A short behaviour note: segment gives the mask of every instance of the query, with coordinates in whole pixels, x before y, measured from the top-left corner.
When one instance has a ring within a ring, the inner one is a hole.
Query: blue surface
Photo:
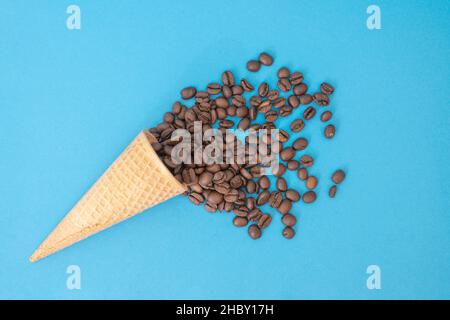
[[[375,1],[382,11],[382,30],[369,31],[366,27],[368,1],[232,1],[228,4],[208,1],[0,1],[0,195],[0,298],[317,298],[450,298],[450,83],[450,1]],[[140,130],[155,125],[176,99],[181,88],[188,85],[203,87],[211,80],[218,80],[222,70],[229,69],[252,80],[274,79],[277,68],[283,65],[304,72],[306,82],[315,90],[323,80],[336,85],[332,106],[338,131],[334,140],[326,141],[319,133],[322,127],[317,117],[304,133],[312,142],[309,153],[317,158],[313,172],[320,178],[319,201],[309,206],[296,205],[294,212],[299,214],[296,239],[283,240],[278,216],[259,241],[251,241],[245,231],[231,226],[232,214],[209,214],[178,197],[33,265],[26,260],[40,242]],[[246,73],[245,62],[263,49],[275,55],[276,64],[253,76]],[[349,173],[334,201],[325,196],[330,174],[341,166]],[[66,7],[73,2],[82,8],[82,30],[69,31],[66,27]],[[66,289],[67,265],[79,265],[82,273],[82,290]],[[368,290],[366,268],[373,263],[382,269],[382,290]]]

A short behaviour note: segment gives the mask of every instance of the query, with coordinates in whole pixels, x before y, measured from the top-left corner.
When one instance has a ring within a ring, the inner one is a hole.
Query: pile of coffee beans
[[[253,239],[261,238],[262,230],[270,226],[273,216],[262,209],[265,204],[278,211],[284,227],[281,234],[288,239],[294,238],[297,218],[292,208],[294,203],[301,201],[306,204],[312,203],[318,198],[315,190],[319,182],[316,176],[308,174],[314,163],[314,157],[304,152],[310,143],[306,138],[298,136],[290,146],[286,145],[290,137],[289,133],[280,128],[277,140],[270,151],[279,155],[280,162],[270,170],[276,179],[275,185],[271,186],[271,182],[266,173],[267,164],[262,162],[227,163],[188,163],[175,164],[171,159],[172,150],[181,140],[172,139],[172,133],[177,129],[185,129],[193,134],[195,122],[200,122],[202,132],[214,128],[223,132],[235,128],[243,130],[275,129],[277,119],[287,117],[293,113],[294,109],[304,106],[303,117],[291,120],[290,129],[297,136],[314,116],[320,112],[318,107],[325,108],[330,104],[330,98],[334,91],[334,87],[327,83],[322,83],[319,91],[310,94],[302,73],[298,71],[292,72],[284,66],[277,71],[278,80],[275,88],[266,82],[252,84],[246,79],[237,79],[231,71],[222,72],[221,82],[212,82],[201,91],[192,86],[182,89],[180,95],[185,102],[178,101],[173,104],[171,112],[164,113],[163,122],[149,130],[159,141],[152,146],[163,162],[178,180],[188,186],[188,190],[185,194],[194,205],[203,205],[208,212],[234,212],[232,223],[237,227],[247,227],[249,236]],[[250,60],[247,64],[247,69],[252,72],[257,72],[262,66],[271,66],[275,60],[268,53],[261,53],[257,60]],[[297,171],[298,179],[303,182],[307,190],[301,195],[294,186],[289,186],[283,175],[288,171]],[[338,185],[345,179],[345,172],[338,169],[331,177],[333,184],[329,190],[329,197],[335,197]],[[236,157],[249,157],[250,153],[246,139],[243,143],[236,136],[232,136],[234,146],[245,144],[244,154],[237,154]],[[323,129],[324,138],[330,139],[334,137],[336,130],[334,124],[328,124]],[[332,119],[332,112],[326,109],[320,113],[320,120],[326,124]],[[231,141],[229,136],[223,140],[224,150]],[[256,121],[258,114],[262,114],[264,121]],[[202,147],[206,147],[210,142],[202,141]],[[185,105],[188,101],[192,101],[190,106]],[[265,139],[270,140],[272,136],[268,135]],[[196,146],[192,144],[193,154]],[[243,95],[251,95],[248,99]]]

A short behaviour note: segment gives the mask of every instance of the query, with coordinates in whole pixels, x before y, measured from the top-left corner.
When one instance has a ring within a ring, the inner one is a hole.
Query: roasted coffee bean
[[[300,103],[304,105],[309,104],[313,101],[313,97],[311,95],[307,94],[304,94],[299,96]]]
[[[322,122],[326,122],[330,120],[332,117],[332,112],[328,111],[326,111],[322,113],[321,116],[321,120]]]
[[[306,120],[310,120],[315,116],[316,112],[315,108],[311,106],[306,109],[305,110],[303,114],[304,119]]]
[[[248,180],[247,182],[246,189],[247,193],[252,194],[256,192],[256,183],[252,180]]]
[[[151,145],[155,152],[157,152],[157,153],[161,151],[163,147],[162,146],[159,142],[154,142],[156,143],[152,143]]]
[[[262,215],[262,213],[260,209],[259,208],[255,208],[251,210],[250,210],[247,216],[248,219],[254,221],[255,221],[259,220]]]
[[[295,236],[295,232],[293,228],[287,226],[287,227],[284,228],[282,234],[286,239],[291,239]]]
[[[301,119],[296,119],[298,120],[294,120],[291,124],[290,127],[293,132],[299,132],[303,129],[305,125],[303,120]]]
[[[337,192],[337,187],[336,185],[332,185],[334,186],[330,187],[329,192],[329,194],[328,192],[330,198],[334,198]]]
[[[234,204],[230,202],[226,202],[225,201],[223,210],[227,212],[231,212],[234,206]]]
[[[318,179],[314,176],[309,176],[306,180],[306,182],[305,183],[307,188],[311,190],[316,188],[316,187],[318,183]]]
[[[227,108],[229,105],[228,100],[226,98],[222,97],[218,97],[215,101],[217,107],[222,108]]]
[[[182,107],[181,103],[177,101],[178,102],[175,102],[172,106],[172,113],[176,115],[177,115],[181,112],[182,108]]]
[[[319,93],[315,93],[313,94],[313,98],[316,103],[321,106],[325,106],[329,105],[329,99],[328,95],[325,94],[321,92]]]
[[[248,229],[248,233],[251,238],[255,240],[261,237],[261,231],[259,227],[255,224],[251,224]]]
[[[248,213],[248,208],[244,207],[245,206],[241,206],[239,207],[234,209],[233,212],[234,212],[236,216],[245,217],[247,217]]]
[[[290,97],[289,95],[288,101],[289,105],[294,108],[298,107],[300,105],[300,101],[298,97],[295,95],[291,95]]]
[[[280,152],[280,158],[284,161],[288,161],[292,159],[295,155],[295,150],[293,148],[289,147],[284,149]]]
[[[234,117],[236,115],[237,109],[235,106],[230,106],[225,110],[227,111],[227,115],[232,116],[230,117]]]
[[[313,165],[314,161],[312,157],[308,155],[304,155],[300,157],[300,162],[302,166],[307,167],[311,167]]]
[[[335,133],[335,126],[331,124],[329,125],[327,125],[324,130],[324,136],[328,139],[330,139],[334,137]]]
[[[280,116],[285,117],[290,115],[291,114],[292,114],[293,109],[292,107],[287,105],[288,106],[285,106],[281,107],[279,112],[280,114]]]
[[[300,72],[295,72],[291,74],[290,73],[289,80],[292,85],[296,85],[300,84],[303,80],[303,74]]]
[[[286,199],[287,199],[293,202],[296,202],[300,200],[300,193],[293,189],[288,189],[285,193]]]
[[[217,114],[217,118],[220,120],[224,120],[226,118],[227,114],[226,110],[222,108],[219,108],[215,109],[215,110]]]
[[[223,200],[223,195],[220,193],[216,191],[212,191],[208,194],[207,199],[207,200],[209,203],[216,204],[216,205],[222,202]]]
[[[247,225],[248,223],[248,219],[246,217],[236,216],[235,216],[233,220],[233,225],[237,227],[243,227]]]
[[[211,83],[207,85],[207,92],[212,95],[216,95],[220,93],[221,91],[222,86],[218,83]]]
[[[255,60],[251,60],[247,62],[247,70],[253,72],[258,72],[261,66],[260,62]]]
[[[256,209],[256,199],[252,197],[248,197],[246,200],[246,205],[249,210],[249,212],[252,211],[255,207]]]
[[[334,172],[331,179],[336,184],[340,184],[343,180],[344,182],[345,176],[345,172],[343,170],[339,169]]]
[[[290,70],[288,68],[284,67],[283,67],[279,69],[277,73],[278,78],[288,78],[290,74]]]
[[[278,190],[283,192],[287,190],[287,183],[285,179],[281,177],[279,177],[276,182],[276,186]]]
[[[291,90],[291,84],[287,78],[281,78],[278,82],[277,84],[279,89],[284,92]]]
[[[196,93],[196,91],[195,87],[187,87],[182,90],[181,90],[180,94],[182,98],[186,100],[190,99],[194,97]]]
[[[308,172],[307,169],[303,168],[300,168],[297,173],[298,178],[301,180],[306,180],[308,176]]]
[[[257,116],[258,111],[256,107],[255,106],[251,106],[250,110],[249,111],[249,116],[251,120],[255,120]]]
[[[291,201],[287,199],[283,199],[280,204],[277,208],[280,213],[284,215],[285,214],[286,214],[290,211],[292,207],[292,203]]]
[[[289,133],[281,129],[279,129],[278,134],[276,137],[277,140],[281,142],[285,142],[289,140],[290,136]]]
[[[268,112],[271,108],[271,102],[270,100],[266,100],[264,101],[263,101],[259,104],[258,109],[258,110],[260,113],[264,113]]]
[[[252,174],[245,168],[241,168],[239,171],[240,173],[244,178],[249,180],[253,178]]]
[[[258,93],[260,97],[266,97],[269,91],[269,87],[267,83],[265,82],[263,82],[263,84],[262,82],[258,88]]]
[[[238,199],[238,191],[234,189],[233,189],[228,192],[228,193],[224,195],[224,200],[227,202],[235,203]]]
[[[217,211],[218,207],[216,204],[214,204],[207,202],[204,206],[204,207],[208,212],[213,213]]]
[[[293,171],[293,170],[297,170],[300,166],[300,163],[298,161],[294,160],[289,160],[287,163],[287,169]]]
[[[263,65],[267,66],[271,66],[273,63],[273,58],[272,56],[265,52],[264,52],[259,55],[259,62]]]
[[[237,127],[238,127],[238,129],[243,131],[247,130],[250,125],[250,119],[248,118],[242,118],[244,119],[240,120]]]
[[[219,124],[220,127],[228,129],[228,128],[232,128],[234,126],[234,122],[231,120],[221,120]]]
[[[239,108],[240,107],[245,106],[246,102],[244,97],[240,95],[236,95],[232,97],[232,103],[235,107]]]
[[[258,220],[258,226],[260,229],[264,229],[268,227],[272,220],[272,217],[268,214],[262,214]]]
[[[317,196],[315,195],[317,194],[313,191],[308,191],[304,193],[302,198],[303,202],[307,203],[311,203],[315,201]]]
[[[201,194],[193,192],[189,195],[189,200],[193,203],[197,205],[199,205],[203,203],[204,202],[204,198]]]
[[[284,106],[285,106],[286,102],[286,99],[283,97],[278,97],[277,99],[273,100],[273,106],[276,108],[280,108]]]
[[[320,87],[321,92],[327,95],[331,95],[334,91],[333,85],[332,87],[330,84],[324,82],[324,83],[321,84]]]
[[[258,183],[261,189],[266,190],[270,188],[270,181],[267,176],[263,176],[259,179]]]
[[[248,80],[244,79],[242,79],[240,83],[244,91],[249,92],[253,91],[254,89],[253,85],[251,85],[251,84]]]
[[[283,215],[282,219],[282,223],[287,226],[289,227],[293,227],[296,224],[297,220],[295,216],[291,214],[287,213]]]
[[[272,90],[267,93],[266,98],[271,101],[272,101],[276,100],[279,96],[279,91],[275,89],[276,90]]]
[[[247,116],[249,112],[248,108],[246,106],[242,106],[238,108],[237,107],[236,114],[237,116],[241,118],[243,118]]]
[[[276,176],[276,177],[280,177],[281,176],[285,173],[286,169],[286,167],[281,163],[280,163],[272,169],[272,174]]]
[[[308,145],[308,140],[302,137],[297,139],[293,142],[292,146],[294,150],[299,151],[306,149]]]
[[[293,88],[293,93],[298,96],[300,96],[306,93],[308,89],[308,86],[306,84],[302,83],[301,84],[295,85]]]
[[[259,194],[257,198],[257,205],[261,206],[268,202],[269,199],[271,195],[269,191],[267,190],[265,190]]]
[[[230,71],[224,71],[221,78],[222,79],[222,83],[227,86],[233,86],[235,83],[235,81],[233,73]]]
[[[277,191],[275,191],[270,194],[269,201],[268,201],[270,206],[273,208],[278,208],[282,202],[283,201],[281,192]]]
[[[244,92],[244,90],[242,86],[240,85],[233,85],[231,88],[232,94],[235,95],[242,95]]]
[[[214,190],[224,195],[228,194],[228,193],[230,190],[231,186],[226,182],[221,182],[219,183],[215,183],[214,186]]]
[[[272,110],[273,111],[269,111],[265,113],[265,120],[269,122],[273,122],[277,120],[278,116],[277,112]]]
[[[262,100],[262,98],[258,96],[252,96],[249,101],[250,101],[250,105],[253,106],[257,107],[261,104]]]
[[[208,188],[213,185],[212,184],[213,174],[210,172],[204,171],[199,177],[198,183],[204,188]]]

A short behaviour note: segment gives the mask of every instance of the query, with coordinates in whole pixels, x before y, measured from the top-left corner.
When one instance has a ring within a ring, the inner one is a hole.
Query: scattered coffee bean
[[[321,84],[320,87],[321,92],[327,95],[331,95],[334,91],[333,85],[332,87],[330,84],[324,82],[324,83]]]
[[[180,94],[183,99],[187,100],[193,98],[196,94],[196,89],[193,87],[187,87],[183,89]]]
[[[260,54],[259,58],[259,62],[263,65],[267,66],[271,66],[273,63],[273,57],[265,52],[264,52]]]
[[[271,194],[268,190],[265,190],[258,195],[257,200],[257,205],[261,206],[265,204],[269,201]]]
[[[291,239],[295,236],[295,232],[293,228],[286,226],[283,230],[282,235],[283,233],[283,236],[287,239]]]
[[[300,157],[300,163],[305,167],[309,167],[313,165],[314,161],[312,157],[308,155],[304,155]]]
[[[283,67],[279,69],[277,73],[278,78],[288,78],[290,74],[290,70],[287,68],[285,67]]]
[[[280,157],[283,161],[287,161],[293,159],[295,155],[295,150],[293,148],[289,147],[284,149],[280,152]]]
[[[268,227],[271,222],[272,218],[269,214],[262,214],[258,220],[258,226],[260,229],[264,229]]]
[[[280,213],[284,215],[290,211],[292,207],[292,202],[288,199],[283,199],[280,204],[277,208]]]
[[[259,180],[259,182],[258,183],[261,189],[266,190],[270,188],[270,182],[267,176],[262,176]]]
[[[287,183],[285,179],[281,177],[280,177],[277,179],[276,186],[279,191],[283,191],[283,192],[287,190]]]
[[[311,190],[316,188],[316,187],[318,183],[318,179],[314,176],[309,176],[306,180],[306,182],[305,183],[307,188]]]
[[[261,231],[259,227],[255,224],[251,224],[248,229],[248,233],[251,238],[256,240],[257,239],[261,237]]]
[[[245,217],[235,216],[233,220],[233,224],[237,227],[243,227],[247,225],[248,223],[248,219]]]
[[[306,168],[300,168],[297,173],[298,178],[301,180],[306,180],[308,176],[308,172]]]
[[[252,72],[256,72],[260,70],[260,66],[261,66],[259,61],[253,60],[251,60],[247,62],[247,69]]]
[[[304,94],[299,96],[300,103],[304,105],[309,104],[313,101],[313,97],[311,95],[307,94]]]
[[[282,202],[283,201],[281,192],[277,191],[275,191],[270,194],[269,201],[268,201],[270,206],[273,208],[278,208]]]
[[[293,108],[295,108],[299,106],[300,105],[300,101],[298,97],[295,95],[291,95],[290,97],[289,95],[288,101],[289,105]]]
[[[244,79],[241,80],[241,85],[244,90],[244,91],[249,92],[253,91],[254,89],[254,88],[248,80]]]
[[[301,119],[296,119],[298,120],[294,120],[291,124],[290,127],[293,132],[299,132],[303,129],[305,125],[303,120]]]
[[[315,116],[316,112],[315,108],[311,106],[306,109],[305,110],[303,114],[304,119],[306,120],[310,120]]]
[[[313,94],[313,98],[316,103],[320,106],[325,106],[329,105],[329,99],[328,95],[325,94],[320,92],[321,93],[317,93]]]
[[[287,199],[293,202],[296,202],[300,200],[300,193],[297,191],[293,189],[288,189],[285,193],[286,199]]]
[[[292,85],[299,85],[303,80],[303,74],[300,72],[295,72],[291,74],[290,73],[289,80]]]
[[[287,226],[289,227],[293,227],[296,224],[297,220],[295,216],[291,214],[287,213],[283,215],[282,219],[282,223]]]
[[[235,83],[235,79],[233,73],[230,71],[225,71],[222,75],[221,80],[222,78],[222,83],[229,88],[229,87],[234,85]]]
[[[286,92],[290,90],[291,90],[291,84],[287,78],[280,78],[282,79],[278,80],[278,87],[281,91]]]
[[[321,116],[321,120],[322,122],[326,122],[330,120],[332,118],[332,114],[331,111],[326,111],[322,113]]]
[[[329,192],[329,196],[330,198],[334,198],[337,192],[337,187],[336,185],[332,185],[334,186],[330,187]]]
[[[308,88],[308,86],[306,84],[302,83],[301,84],[295,85],[293,89],[293,93],[298,96],[301,96],[307,92]]]
[[[273,174],[277,177],[279,177],[285,173],[286,169],[286,167],[281,163],[280,163],[275,167],[273,168],[272,173]]]
[[[344,182],[345,176],[345,172],[343,170],[339,169],[334,172],[332,176],[332,181],[336,184],[340,184],[343,180]]]
[[[334,125],[330,124],[325,127],[324,134],[327,139],[330,139],[334,137],[335,133],[335,129]]]
[[[306,148],[308,145],[308,140],[304,138],[299,138],[294,141],[292,146],[294,150],[299,151],[306,149]]]
[[[220,84],[218,83],[209,83],[207,87],[207,92],[212,95],[216,95],[220,93],[222,88]]]
[[[308,191],[304,193],[302,198],[303,202],[307,203],[311,203],[315,201],[317,196],[315,195],[317,194],[313,191]]]
[[[292,171],[296,170],[300,167],[300,163],[298,161],[294,160],[290,160],[287,162],[287,166],[288,170],[292,170]]]
[[[262,82],[258,88],[258,92],[259,96],[264,97],[266,97],[269,91],[269,87],[267,83],[265,82],[263,82],[263,84]]]

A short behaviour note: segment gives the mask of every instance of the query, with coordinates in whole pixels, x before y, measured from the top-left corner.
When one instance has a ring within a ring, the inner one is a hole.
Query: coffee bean
[[[263,82],[263,84],[262,82],[258,88],[258,92],[259,96],[264,97],[266,97],[269,91],[269,87],[267,83],[265,82]]]
[[[289,160],[287,163],[287,169],[293,171],[293,170],[297,170],[300,166],[300,163],[298,161],[294,160]]]
[[[337,187],[336,185],[332,185],[334,186],[330,187],[329,192],[329,196],[330,198],[334,198],[337,192]]]
[[[292,146],[294,150],[299,151],[306,149],[308,145],[308,140],[302,137],[297,139],[293,142]]]
[[[280,157],[283,161],[287,161],[292,159],[295,155],[295,150],[293,148],[289,147],[284,149],[280,152]]]
[[[332,181],[336,184],[340,184],[343,180],[344,182],[345,176],[345,172],[343,170],[339,169],[334,172],[332,176]]]
[[[325,106],[329,105],[329,99],[328,95],[325,94],[321,92],[319,93],[315,93],[313,94],[313,98],[316,103],[321,106]]]
[[[300,72],[295,72],[291,74],[290,73],[289,80],[292,85],[296,85],[300,84],[303,80],[303,74]]]
[[[247,216],[248,219],[254,221],[258,221],[262,215],[261,209],[255,208],[251,210],[250,210]]]
[[[272,169],[272,174],[276,176],[276,177],[280,177],[281,176],[285,173],[286,169],[286,167],[281,163],[280,163]]]
[[[279,142],[284,142],[288,141],[290,136],[289,135],[287,132],[281,129],[279,129],[278,133],[277,140],[281,141]]]
[[[321,92],[327,95],[331,95],[334,91],[333,85],[332,87],[330,84],[324,82],[324,83],[321,84],[320,87]]]
[[[219,124],[220,127],[228,129],[228,128],[232,128],[234,126],[234,122],[231,120],[221,120]]]
[[[201,194],[193,192],[189,195],[189,200],[193,203],[197,205],[202,204],[204,202],[204,198]]]
[[[258,195],[257,200],[257,205],[261,206],[268,202],[271,195],[271,193],[267,190],[265,190]]]
[[[235,83],[235,81],[233,73],[230,71],[225,71],[222,75],[221,80],[222,78],[222,83],[226,86],[233,86]]]
[[[250,119],[248,118],[242,118],[244,119],[240,120],[237,127],[238,127],[238,129],[243,131],[247,130],[250,125]]]
[[[224,195],[227,195],[229,192],[231,187],[229,183],[227,182],[222,182],[218,183],[215,183],[214,186],[214,190]]]
[[[209,203],[216,204],[216,205],[222,202],[223,200],[223,196],[222,194],[217,192],[218,191],[212,191],[208,194],[207,199],[207,200]]]
[[[244,97],[240,95],[234,95],[232,98],[232,103],[235,107],[239,108],[240,107],[245,106],[246,102]]]
[[[259,61],[253,60],[251,60],[247,62],[247,70],[252,72],[256,72],[259,71],[261,65]]]
[[[241,118],[243,118],[247,116],[249,112],[248,108],[246,106],[242,106],[238,108],[237,107],[236,114],[237,116]]]
[[[290,74],[290,70],[288,68],[284,67],[283,67],[279,69],[277,73],[278,78],[288,78]]]
[[[293,132],[299,132],[303,129],[305,125],[303,120],[301,119],[296,119],[298,120],[294,120],[291,124],[290,127]]]
[[[316,188],[316,187],[318,183],[318,181],[316,177],[314,176],[309,176],[306,180],[306,182],[305,183],[307,188],[311,190]]]
[[[237,109],[235,106],[230,106],[225,110],[227,111],[227,115],[231,116],[229,117],[234,117],[236,115]]]
[[[321,120],[322,122],[326,122],[330,120],[332,117],[332,113],[330,111],[326,111],[322,113],[321,116]]]
[[[212,95],[216,95],[220,93],[221,91],[222,86],[218,83],[211,83],[207,85],[207,92]]]
[[[270,188],[270,181],[267,176],[263,176],[259,179],[258,183],[261,188],[261,189],[266,190]]]
[[[241,206],[239,207],[234,209],[233,212],[234,212],[236,216],[245,217],[247,217],[248,213],[248,208],[243,206]]]
[[[331,124],[326,126],[324,132],[324,136],[328,139],[330,139],[334,137],[335,133],[335,129],[334,125]]]
[[[264,101],[263,101],[259,104],[258,109],[258,110],[260,113],[264,113],[268,112],[271,108],[271,102],[270,100],[266,100]]]
[[[308,155],[304,155],[300,157],[300,163],[305,167],[309,167],[313,165],[314,161],[312,157]]]
[[[204,188],[209,188],[212,184],[213,174],[210,172],[203,172],[199,177],[199,184]]]
[[[252,174],[245,168],[241,168],[239,171],[240,173],[244,178],[249,180],[253,178]]]
[[[287,183],[285,179],[281,177],[280,177],[277,179],[276,186],[279,191],[283,191],[283,192],[287,190]]]
[[[291,90],[291,84],[288,79],[284,78],[280,78],[282,79],[278,80],[278,87],[281,91],[286,92],[290,90]]]
[[[285,214],[286,214],[290,211],[292,207],[292,203],[291,201],[287,199],[283,199],[280,204],[277,208],[280,213],[284,215]]]
[[[288,189],[285,193],[286,199],[287,199],[293,202],[296,202],[300,200],[300,193],[293,189]]]
[[[258,226],[260,229],[264,229],[268,227],[271,222],[272,218],[269,214],[265,214],[261,215],[258,221]]]
[[[276,108],[280,108],[284,106],[285,106],[286,102],[286,99],[283,97],[278,97],[277,99],[273,100],[273,106]]]
[[[311,106],[306,109],[305,110],[303,114],[304,119],[306,120],[310,120],[315,116],[316,112],[315,108]]]
[[[252,96],[249,101],[250,101],[250,105],[253,106],[257,107],[261,104],[262,100],[262,98],[258,96]]]
[[[178,102],[175,102],[172,106],[172,110],[173,114],[177,115],[180,114],[182,109],[183,109],[181,103],[177,101]]]
[[[278,97],[279,99],[279,91],[275,89],[273,90],[271,90],[267,93],[266,98],[271,101],[273,101],[277,99]]]
[[[282,233],[285,238],[287,239],[291,239],[295,236],[295,232],[292,228],[287,226],[287,227],[284,228]]]
[[[273,63],[273,57],[268,54],[269,53],[264,52],[259,55],[259,62],[263,65],[267,66],[271,66]]]
[[[204,207],[208,212],[213,213],[217,211],[218,207],[216,204],[208,203],[207,202],[204,206]]]
[[[291,113],[292,115],[293,108],[290,106],[284,106],[282,107],[281,107],[279,112],[280,114],[280,116],[285,117],[290,115]]]
[[[270,206],[273,208],[278,208],[282,202],[283,201],[281,192],[277,191],[275,191],[270,194],[269,201],[268,201]]]
[[[195,87],[187,87],[182,90],[181,90],[180,94],[182,98],[186,100],[190,99],[194,97],[196,93],[196,91]]]
[[[308,172],[307,169],[303,168],[300,168],[297,173],[298,178],[301,180],[306,180],[308,176]]]
[[[248,219],[245,217],[235,216],[233,220],[233,225],[235,225],[237,227],[243,227],[247,225],[248,223]]]
[[[309,104],[313,101],[313,97],[311,95],[307,94],[304,94],[299,96],[300,103],[304,105]]]
[[[227,202],[233,203],[237,201],[239,196],[238,193],[238,191],[234,189],[233,189],[228,192],[228,193],[224,195],[224,200]]]
[[[259,227],[255,224],[252,224],[248,229],[248,233],[251,238],[255,240],[261,237],[261,231]]]
[[[218,97],[215,101],[215,102],[217,106],[217,107],[222,108],[227,108],[229,105],[228,100],[226,98],[222,97]]]
[[[273,111],[269,111],[265,113],[265,120],[269,122],[275,122],[277,120],[278,116],[277,112],[272,110]]]
[[[313,191],[308,191],[304,193],[302,198],[303,202],[307,203],[311,203],[315,201],[317,196],[315,195],[317,194]]]
[[[254,106],[252,106],[249,111],[249,116],[251,120],[255,120],[257,116],[258,111],[256,107]]]
[[[297,220],[295,216],[291,214],[287,213],[283,215],[282,219],[282,223],[287,226],[289,227],[293,227],[296,224]]]
[[[232,94],[235,95],[242,95],[244,92],[244,90],[242,86],[240,85],[233,85],[231,88]]]
[[[291,95],[290,97],[289,95],[288,101],[289,105],[294,108],[298,107],[300,105],[300,101],[298,97],[295,95]]]
[[[294,86],[293,89],[293,93],[298,96],[300,96],[306,93],[308,89],[308,86],[306,84],[302,83],[299,84]]]
[[[247,181],[246,189],[247,193],[252,194],[256,192],[256,183],[252,180],[248,180],[250,181]]]
[[[244,91],[249,92],[253,91],[254,89],[254,88],[248,80],[244,79],[242,79],[240,83],[241,83],[241,85],[244,90]]]

